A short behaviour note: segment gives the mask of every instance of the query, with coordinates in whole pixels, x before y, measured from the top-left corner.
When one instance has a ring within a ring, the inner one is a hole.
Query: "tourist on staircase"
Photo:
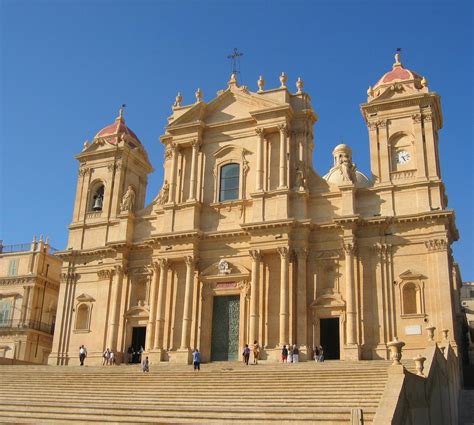
[[[288,346],[288,352],[287,363],[292,363],[293,361],[293,349],[290,343]]]
[[[200,354],[197,348],[195,348],[192,354],[192,355],[194,370],[200,370],[200,364],[201,360],[200,358]]]
[[[243,351],[243,356],[244,362],[247,366],[249,364],[250,350],[250,349],[247,343]]]
[[[254,360],[254,364],[258,364],[259,357],[260,353],[260,348],[258,343],[257,340],[255,340],[253,346],[253,352]]]
[[[143,360],[142,365],[142,371],[145,372],[149,372],[149,360],[147,355],[146,358]]]
[[[294,344],[293,347],[293,353],[292,360],[293,358],[293,363],[298,363],[299,361],[299,350],[296,344]]]
[[[84,365],[84,361],[87,356],[87,351],[83,344],[82,346],[81,344],[79,351],[79,355],[80,365],[82,366]]]
[[[282,349],[281,355],[282,363],[286,363],[287,362],[288,354],[288,350],[285,344]]]

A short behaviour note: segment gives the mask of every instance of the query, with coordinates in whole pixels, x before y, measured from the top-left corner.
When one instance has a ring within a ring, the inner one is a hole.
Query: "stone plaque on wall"
[[[421,325],[411,325],[405,327],[405,335],[420,335],[422,334],[422,330]]]

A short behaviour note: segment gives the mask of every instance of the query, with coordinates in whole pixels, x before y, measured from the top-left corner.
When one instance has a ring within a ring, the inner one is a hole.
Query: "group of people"
[[[134,363],[142,363],[142,355],[144,351],[144,349],[142,345],[138,350],[133,345],[129,346],[127,352],[128,358],[128,362],[129,364]]]
[[[115,360],[115,353],[108,348],[103,352],[102,358],[103,356],[103,360],[102,365],[115,365],[116,361]]]
[[[281,354],[282,363],[298,363],[299,361],[299,349],[297,345],[293,344],[292,346],[288,344],[288,348],[286,345],[283,346]]]
[[[324,351],[322,346],[320,345],[313,348],[313,352],[314,360],[317,362],[324,362]]]
[[[249,363],[250,355],[251,351],[253,354],[253,364],[258,364],[258,362],[260,355],[260,347],[257,341],[258,340],[255,340],[251,350],[248,344],[245,345],[242,355],[243,355],[243,360],[246,365],[250,364]]]

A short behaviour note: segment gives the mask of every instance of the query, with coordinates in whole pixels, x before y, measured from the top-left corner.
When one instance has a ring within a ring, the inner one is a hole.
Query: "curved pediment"
[[[136,305],[138,306],[131,307],[125,314],[126,317],[133,317],[138,318],[149,317],[149,309],[143,305]]]
[[[76,296],[76,301],[79,302],[95,302],[95,299],[91,296],[85,293],[82,293],[82,294],[77,297]]]
[[[343,309],[346,305],[342,297],[339,293],[328,293],[320,296],[311,304],[311,308],[334,308]]]
[[[221,259],[220,261],[214,263],[201,272],[200,277],[201,281],[207,281],[228,280],[239,281],[246,280],[250,279],[250,270],[244,266],[236,262],[225,259]]]

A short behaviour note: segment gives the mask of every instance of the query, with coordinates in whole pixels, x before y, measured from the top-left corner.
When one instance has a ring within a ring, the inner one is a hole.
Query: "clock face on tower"
[[[402,150],[396,153],[396,162],[401,165],[407,164],[410,161],[411,157],[410,153],[405,150]]]

